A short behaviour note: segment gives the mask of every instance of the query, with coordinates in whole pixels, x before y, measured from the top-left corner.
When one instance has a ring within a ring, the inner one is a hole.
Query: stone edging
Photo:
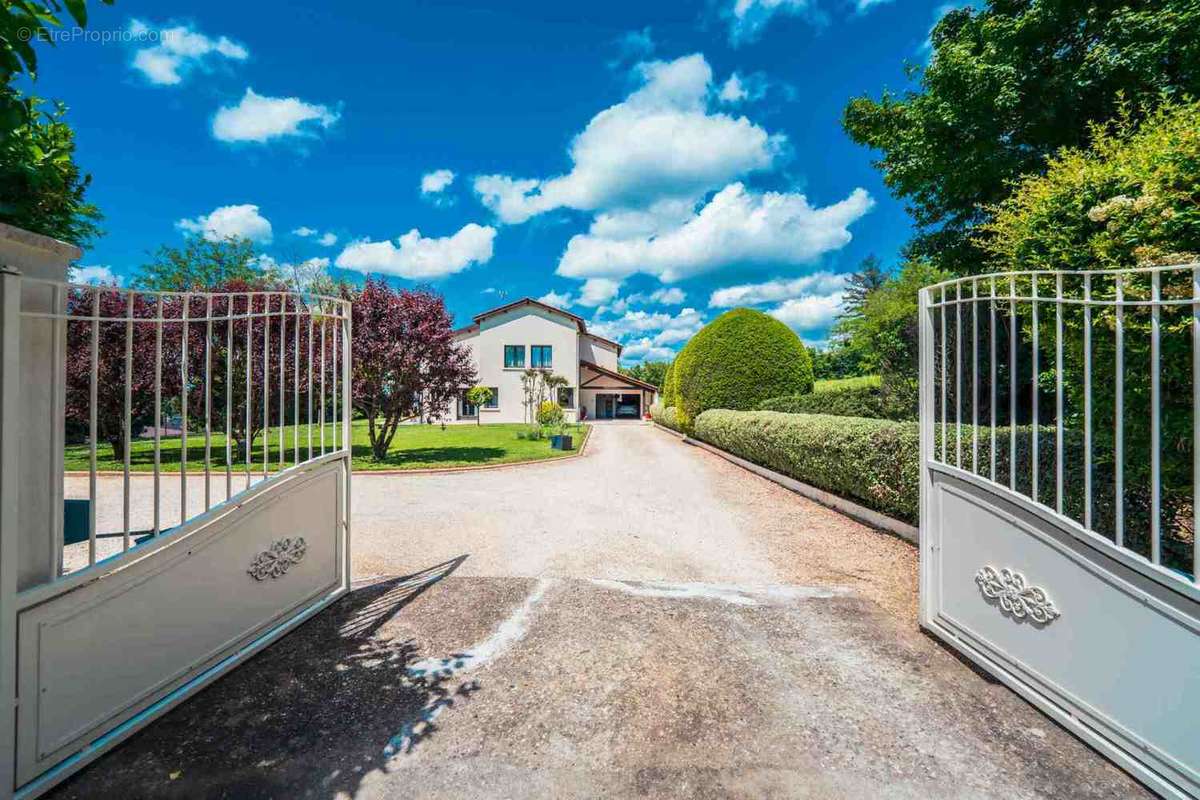
[[[892,534],[914,545],[919,544],[919,531],[916,527],[844,498],[769,469],[732,454],[712,445],[656,424],[656,427],[682,439],[684,443],[703,449],[751,472],[778,484],[787,489],[835,510],[855,520]]]
[[[534,459],[522,461],[483,465],[470,465],[455,467],[430,468],[403,470],[392,469],[386,470],[352,470],[355,477],[370,476],[390,476],[423,475],[490,470],[539,464],[569,461],[584,455],[591,438],[591,431],[582,444],[572,455],[554,458]],[[90,471],[72,470],[63,472],[64,477],[90,477]],[[122,470],[97,470],[97,476],[120,476],[124,474]],[[178,476],[181,472],[160,470],[160,475]],[[131,477],[142,475],[151,476],[151,472],[131,472]],[[204,472],[193,472],[189,470],[188,476],[203,476]],[[223,468],[219,474],[225,474]],[[215,468],[212,473],[217,474]]]

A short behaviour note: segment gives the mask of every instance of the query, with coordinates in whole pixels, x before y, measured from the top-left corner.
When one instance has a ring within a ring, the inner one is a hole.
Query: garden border
[[[877,511],[749,461],[708,443],[654,423],[656,427],[680,439],[686,444],[698,447],[798,494],[835,510],[857,521],[896,536],[913,545],[917,545],[919,541],[918,528]]]

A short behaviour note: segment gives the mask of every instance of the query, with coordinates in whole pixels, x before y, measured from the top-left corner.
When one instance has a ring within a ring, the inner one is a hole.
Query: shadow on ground
[[[364,776],[385,764],[387,752],[410,752],[439,730],[432,718],[479,688],[476,683],[410,671],[406,667],[421,655],[412,639],[391,638],[381,630],[403,609],[466,560],[465,555],[414,574],[360,587],[270,648],[156,722],[51,793],[49,798],[260,798],[353,796]]]
[[[399,453],[391,453],[380,463],[402,467],[436,464],[444,466],[450,463],[473,464],[489,462],[503,457],[506,451],[496,447],[476,446],[409,448]],[[367,445],[355,445],[352,450],[352,457],[359,459],[367,459],[371,457],[371,448]]]

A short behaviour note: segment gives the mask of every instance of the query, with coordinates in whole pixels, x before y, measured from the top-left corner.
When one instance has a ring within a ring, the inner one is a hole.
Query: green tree
[[[619,371],[623,374],[651,384],[661,389],[664,384],[667,370],[670,362],[662,361],[645,361],[630,367],[620,367]]]
[[[142,266],[136,281],[138,287],[153,291],[172,291],[199,290],[231,282],[243,282],[254,284],[279,281],[272,262],[263,259],[249,239],[233,237],[212,241],[199,236],[189,236],[182,246],[163,245],[151,256],[151,260]]]
[[[868,295],[882,286],[887,278],[887,274],[882,267],[882,262],[873,254],[863,259],[855,272],[851,274],[847,280],[840,317],[851,317],[859,315]]]
[[[1090,124],[1112,120],[1124,99],[1135,119],[1145,115],[1167,97],[1200,96],[1200,5],[1193,0],[990,0],[983,9],[962,8],[946,14],[931,33],[932,55],[926,68],[909,67],[920,80],[920,90],[853,99],[845,108],[843,125],[853,140],[883,153],[877,163],[891,192],[907,201],[919,229],[906,254],[958,275],[985,272],[984,254],[976,245],[980,224],[991,219],[990,207],[1008,195],[1015,178],[1044,172],[1047,158],[1062,147],[1086,144]]]
[[[85,199],[92,177],[83,174],[74,160],[75,144],[73,131],[65,120],[66,107],[56,102],[52,111],[44,110],[45,101],[35,97],[24,97],[10,89],[1,89],[20,109],[19,124],[0,130],[0,221],[86,248],[101,231],[97,224],[103,218],[97,207]]]
[[[466,394],[467,401],[479,410],[493,399],[493,393],[490,387],[478,385],[469,389]],[[477,426],[481,424],[480,415],[476,413]]]

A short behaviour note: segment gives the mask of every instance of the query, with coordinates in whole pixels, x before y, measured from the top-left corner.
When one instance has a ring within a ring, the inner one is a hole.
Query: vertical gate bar
[[[943,284],[941,291],[941,304],[939,310],[941,334],[940,346],[941,350],[941,363],[940,367],[941,383],[941,463],[947,463],[947,412],[946,349],[946,288]]]
[[[134,303],[135,296],[131,293],[127,297],[126,303],[127,313],[124,369],[123,442],[123,549],[127,550],[130,544],[131,522],[131,482],[130,478],[132,437],[131,433],[132,421],[132,391],[132,359]]]
[[[1017,392],[1017,324],[1016,301],[1016,287],[1015,276],[1010,276],[1010,388],[1010,404],[1009,433],[1010,445],[1009,488],[1015,491],[1016,487],[1017,457],[1016,453],[1017,435],[1017,416],[1016,412]]]
[[[313,456],[313,390],[314,386],[312,377],[313,373],[313,352],[314,324],[311,306],[308,310],[308,340],[306,393],[307,401],[307,456],[310,461]]]
[[[21,384],[21,275],[8,267],[0,264],[0,697],[4,700],[5,712],[0,719],[0,787],[9,792],[16,784],[15,779],[17,674],[17,618],[18,544],[20,533],[20,484],[21,462],[20,442]]]
[[[979,376],[978,353],[978,278],[972,278],[972,312],[971,316],[972,334],[972,360],[973,364],[972,393],[972,474],[979,474],[978,457],[978,429],[979,425],[978,410],[979,394],[978,390]]]
[[[252,480],[252,443],[251,439],[252,423],[252,393],[251,364],[253,356],[252,336],[253,320],[253,294],[246,293],[246,335],[244,359],[245,364],[244,435],[245,467],[246,489],[250,488]]]
[[[919,502],[919,610],[921,622],[925,624],[932,616],[930,610],[934,605],[931,598],[934,546],[931,527],[933,498],[931,465],[935,458],[935,386],[934,381],[936,352],[931,289],[922,287],[918,292],[919,308],[918,320],[919,366],[918,384],[919,395],[920,467]]]
[[[205,353],[205,424],[204,489],[205,495],[204,510],[208,511],[211,507],[211,361],[212,339],[212,293],[207,293],[206,298],[206,330]]]
[[[997,401],[997,358],[996,335],[996,280],[994,276],[990,280],[989,305],[990,327],[989,338],[990,352],[990,481],[996,481],[997,461],[996,411]]]
[[[351,479],[352,475],[351,420],[351,414],[347,412],[351,408],[352,376],[351,368],[352,322],[349,305],[343,300],[342,309],[344,330],[342,364],[343,406],[343,442],[346,453],[345,459],[344,526],[343,560],[344,578],[343,585],[349,588],[351,572],[351,538],[350,534],[351,516]]]
[[[301,419],[299,411],[300,383],[300,355],[299,351],[300,341],[301,311],[300,312],[301,297],[297,292],[290,295],[293,304],[290,314],[293,326],[292,331],[293,335],[292,350],[293,355],[292,364],[292,395],[292,426],[294,437],[292,455],[295,463],[300,463],[300,459],[298,458]]]
[[[100,330],[99,323],[101,289],[95,288],[93,292],[90,352],[89,409],[89,497],[88,540],[89,566],[96,563],[96,513],[97,491],[97,449],[96,445],[97,427],[99,335]]]
[[[320,453],[323,457],[325,453],[325,379],[326,372],[325,365],[326,346],[325,325],[326,321],[323,313],[320,322],[321,348],[321,355],[319,417],[320,431],[319,435]]]
[[[1084,528],[1090,531],[1092,527],[1092,363],[1091,328],[1092,317],[1091,310],[1091,273],[1085,273],[1083,278],[1084,296],[1083,312],[1084,316],[1084,470]]]
[[[1124,491],[1123,487],[1124,439],[1124,274],[1118,273],[1115,278],[1116,303],[1115,310],[1115,370],[1114,393],[1114,529],[1115,543],[1119,546],[1124,546]]]
[[[188,374],[187,367],[189,328],[188,324],[190,305],[190,294],[183,294],[183,303],[181,329],[181,360],[180,364],[181,384],[180,402],[181,406],[180,474],[180,525],[187,521],[187,466],[188,444],[187,436],[188,424],[187,405],[188,383]]]
[[[1193,370],[1192,402],[1193,420],[1193,562],[1192,574],[1194,583],[1200,584],[1200,535],[1196,535],[1200,530],[1196,523],[1200,521],[1200,267],[1194,267],[1192,273],[1193,318],[1192,322]]]
[[[332,325],[331,336],[331,347],[332,351],[331,364],[331,401],[332,407],[331,411],[333,424],[332,431],[332,450],[336,452],[340,449],[338,439],[339,435],[338,396],[339,387],[338,378],[338,356],[339,344],[338,337],[340,325],[340,318]]]
[[[278,416],[279,426],[279,467],[280,471],[284,470],[286,449],[285,444],[285,423],[286,391],[285,377],[286,367],[286,314],[287,294],[280,294],[280,341],[279,354],[280,358],[279,375],[280,384],[279,391],[279,412]]]
[[[224,433],[225,442],[226,501],[232,496],[232,402],[233,388],[232,384],[233,344],[233,316],[234,294],[225,294],[227,324],[226,339],[226,376],[225,385],[226,407]]]
[[[263,478],[268,478],[270,461],[269,450],[270,437],[269,422],[270,370],[269,356],[270,352],[269,345],[271,298],[271,293],[264,293],[263,332],[263,397],[262,420],[263,454]]]
[[[1062,318],[1063,274],[1059,271],[1056,275],[1055,292],[1055,317],[1056,339],[1055,364],[1056,382],[1056,512],[1062,515],[1064,506],[1064,456],[1063,449],[1064,427],[1063,414],[1064,410],[1063,397],[1063,322]]]
[[[161,456],[161,425],[162,333],[164,306],[163,295],[158,293],[157,300],[155,373],[154,457],[153,468],[154,480],[153,535],[157,536],[161,529],[161,493],[160,478]],[[129,542],[126,538],[124,549],[129,550]]]
[[[1160,359],[1161,272],[1156,270],[1151,273],[1152,300],[1151,311],[1151,482],[1151,561],[1156,564],[1161,563],[1161,480]]]
[[[961,429],[962,407],[962,317],[961,313],[962,301],[962,282],[956,282],[956,319],[955,323],[956,337],[955,367],[956,439],[956,467],[962,468],[962,433]]]
[[[1038,434],[1039,418],[1038,397],[1039,355],[1038,276],[1032,273],[1031,281],[1031,388],[1031,497],[1036,504],[1039,498],[1039,467]]]

